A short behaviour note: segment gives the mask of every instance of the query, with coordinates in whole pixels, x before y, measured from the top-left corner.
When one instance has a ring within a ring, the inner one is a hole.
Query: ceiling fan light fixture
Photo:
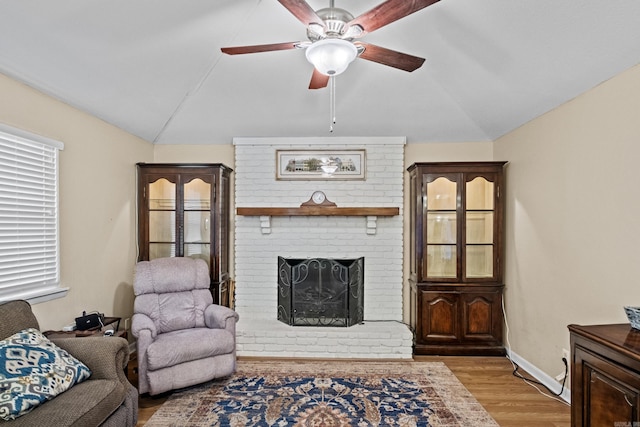
[[[315,41],[312,45],[308,47],[305,53],[308,61],[313,64],[317,71],[325,75],[332,76],[338,75],[345,71],[350,63],[357,57],[358,52],[356,46],[352,43],[343,39],[331,38]]]

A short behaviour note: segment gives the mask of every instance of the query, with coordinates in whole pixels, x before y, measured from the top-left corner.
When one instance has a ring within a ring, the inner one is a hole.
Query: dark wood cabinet
[[[415,331],[414,353],[421,354],[462,355],[503,355],[505,351],[502,342],[503,321],[502,306],[503,247],[504,185],[504,161],[483,162],[416,163],[408,168],[410,176],[410,322]]]
[[[634,329],[628,324],[615,324],[611,325],[593,325],[589,326],[569,325],[571,344],[571,413],[572,427],[629,426],[640,425],[640,331]]]
[[[204,259],[208,263],[211,279],[211,291],[215,302],[226,306],[230,306],[229,283],[229,253],[230,175],[233,170],[222,164],[156,164],[138,163],[138,261],[164,257],[185,256]]]

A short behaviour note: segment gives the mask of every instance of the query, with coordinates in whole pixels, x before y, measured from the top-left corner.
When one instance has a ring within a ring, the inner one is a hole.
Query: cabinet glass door
[[[491,278],[494,274],[494,237],[495,209],[494,205],[495,195],[494,183],[483,177],[477,177],[466,183],[466,232],[465,253],[466,259],[465,268],[466,278]]]
[[[426,231],[425,235],[426,251],[426,276],[433,279],[438,278],[457,278],[457,272],[457,211],[457,183],[445,177],[440,177],[426,184]]]
[[[184,184],[184,255],[193,258],[201,258],[210,264],[210,243],[211,229],[211,184],[204,182],[201,178],[196,178]]]
[[[154,182],[150,183],[148,187],[149,233],[149,260],[164,257],[171,257],[175,256],[176,248],[176,184],[171,182],[164,178],[161,178]]]

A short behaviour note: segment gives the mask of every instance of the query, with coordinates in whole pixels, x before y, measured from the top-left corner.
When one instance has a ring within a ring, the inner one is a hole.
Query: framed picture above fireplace
[[[366,150],[362,149],[354,150],[276,150],[276,180],[365,180],[366,160]]]

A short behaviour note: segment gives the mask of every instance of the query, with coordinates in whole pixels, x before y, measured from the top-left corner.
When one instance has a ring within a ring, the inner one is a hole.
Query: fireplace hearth
[[[292,326],[315,326],[346,327],[361,323],[364,319],[364,258],[352,259],[333,259],[321,258],[297,259],[278,257],[278,320]]]

